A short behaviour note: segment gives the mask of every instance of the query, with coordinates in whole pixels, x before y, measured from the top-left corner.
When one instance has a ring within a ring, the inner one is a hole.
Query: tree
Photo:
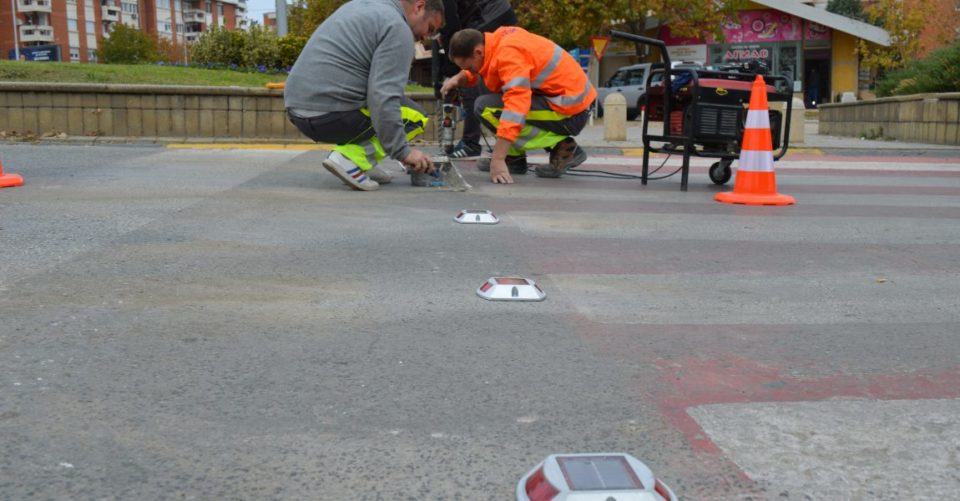
[[[883,28],[890,34],[890,47],[885,47],[869,44],[862,40],[859,41],[857,51],[866,66],[884,70],[899,69],[917,58],[921,51],[921,32],[928,22],[927,17],[930,7],[930,0],[911,0],[907,2],[900,0],[879,0],[865,11],[870,22]]]
[[[853,19],[862,21],[866,20],[866,16],[864,12],[863,7],[860,0],[829,0],[826,9],[829,12],[844,16]]]
[[[295,35],[306,37],[310,37],[315,29],[338,8],[349,0],[296,0],[293,4],[288,6],[288,33]]]
[[[105,38],[101,46],[98,50],[98,60],[103,63],[114,64],[132,64],[151,63],[157,60],[157,49],[150,36],[139,30],[116,22],[109,37]]]
[[[692,2],[682,0],[515,0],[513,4],[518,16],[520,25],[549,38],[564,46],[584,46],[591,35],[597,35],[615,26],[623,26],[629,33],[644,34],[647,17],[656,18],[660,27],[669,26],[672,34],[682,37],[706,38],[711,35],[719,40],[723,40],[722,24],[724,19],[734,15],[745,4],[745,0],[732,0],[725,2]]]

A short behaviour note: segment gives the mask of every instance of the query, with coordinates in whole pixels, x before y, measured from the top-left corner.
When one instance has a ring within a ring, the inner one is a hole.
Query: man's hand
[[[441,87],[440,91],[442,96],[446,96],[448,93],[462,85],[461,78],[464,72],[461,72],[456,75],[452,77],[445,79]]]
[[[431,157],[419,150],[415,149],[411,149],[410,153],[403,159],[402,163],[415,172],[424,173],[433,171],[434,167]]]
[[[490,178],[492,183],[499,184],[513,184],[513,180],[510,174],[505,160],[491,159],[490,168]]]

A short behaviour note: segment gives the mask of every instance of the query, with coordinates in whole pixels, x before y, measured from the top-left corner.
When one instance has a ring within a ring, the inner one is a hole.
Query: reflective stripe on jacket
[[[572,116],[588,108],[596,98],[596,92],[578,62],[569,54],[549,39],[528,32],[519,27],[501,27],[494,32],[484,34],[484,63],[479,73],[485,85],[491,92],[503,94],[504,107],[497,132],[498,137],[515,142],[530,110],[531,94],[536,93],[546,97],[552,109],[564,115]],[[467,72],[469,85],[474,85],[477,76]]]

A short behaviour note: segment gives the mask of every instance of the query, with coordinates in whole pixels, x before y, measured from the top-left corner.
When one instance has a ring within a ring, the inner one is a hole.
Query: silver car
[[[626,112],[627,120],[635,120],[640,113],[646,88],[646,82],[652,66],[650,63],[642,63],[619,68],[616,72],[603,86],[598,89],[598,116],[603,116],[602,104],[607,95],[616,92],[623,94],[625,98],[627,108]]]

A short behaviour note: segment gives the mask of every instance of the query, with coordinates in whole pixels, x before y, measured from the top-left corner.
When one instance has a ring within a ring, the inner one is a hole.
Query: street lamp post
[[[13,40],[14,46],[15,60],[19,61],[20,55],[19,51],[18,30],[16,7],[16,0],[11,0],[11,12],[13,31]]]

